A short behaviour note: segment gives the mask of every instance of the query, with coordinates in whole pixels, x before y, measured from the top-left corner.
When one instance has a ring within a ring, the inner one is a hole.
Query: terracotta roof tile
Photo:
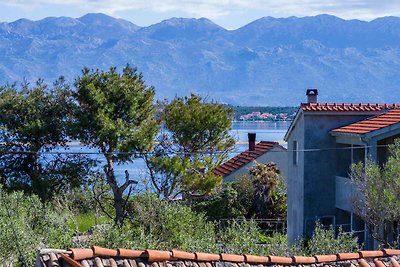
[[[71,257],[75,260],[80,260],[88,258],[92,258],[94,255],[94,253],[92,249],[85,249],[77,248],[73,248],[68,250],[71,251]]]
[[[378,259],[375,258],[373,261],[376,267],[387,267],[383,262]]]
[[[390,255],[391,256],[396,255],[400,255],[400,249],[385,249],[383,250],[386,255]]]
[[[400,123],[400,109],[392,109],[382,114],[363,120],[344,126],[335,129],[330,132],[339,133],[365,134],[390,126],[395,124]]]
[[[342,261],[345,260],[352,260],[361,258],[361,255],[358,253],[339,253],[337,254],[338,260]]]
[[[117,248],[118,254],[118,256],[128,258],[132,258],[143,257],[145,255],[144,251],[139,250],[135,250],[125,249],[119,248],[118,250]]]
[[[390,259],[391,264],[392,262],[393,267],[400,267],[400,263],[397,261],[392,257]]]
[[[195,253],[196,257],[196,260],[199,261],[218,261],[220,260],[220,256],[219,254],[203,253],[197,252]]]
[[[94,255],[101,256],[107,256],[114,257],[118,255],[118,251],[116,250],[105,248],[97,246],[92,246],[92,248]]]
[[[375,104],[367,103],[365,104],[361,103],[357,104],[351,103],[302,103],[300,108],[304,111],[318,111],[341,112],[360,112],[379,111],[389,109],[393,109],[400,108],[400,104]]]
[[[166,261],[171,259],[171,255],[172,256],[170,251],[166,251],[152,250],[146,250],[146,254],[150,262],[159,261]]]
[[[240,255],[230,254],[221,253],[220,256],[221,254],[221,259],[222,261],[233,262],[245,262],[245,258],[244,255]]]
[[[82,265],[78,262],[67,255],[63,253],[60,253],[60,257],[67,262],[70,266],[75,267],[82,267]]]
[[[261,141],[255,145],[255,150],[251,151],[247,150],[237,155],[214,169],[213,172],[214,174],[219,176],[223,176],[223,177],[228,175],[232,172],[238,169],[260,156],[264,154],[274,147],[274,146],[279,144],[277,142],[265,141]]]
[[[196,252],[194,253],[176,250],[169,251],[149,250],[141,251],[125,249],[117,249],[118,255],[114,256],[116,250],[108,249],[94,246],[91,253],[86,249],[70,249],[69,251],[51,250],[42,250],[39,254],[41,259],[35,267],[42,267],[53,266],[66,267],[70,266],[75,267],[197,267],[215,267],[219,265],[213,264],[218,261],[237,263],[245,263],[243,266],[254,267],[257,265],[261,267],[271,266],[275,267],[284,266],[293,266],[304,267],[323,266],[347,267],[351,266],[358,267],[389,267],[387,266],[399,267],[400,259],[400,250],[364,251],[357,253],[340,253],[336,255],[319,255],[311,257],[298,256],[290,257],[268,256],[243,255],[227,254],[213,254]],[[85,254],[88,258],[82,258]]]
[[[196,260],[196,256],[195,253],[191,253],[177,250],[172,250],[172,257],[174,258],[188,260]]]
[[[384,251],[361,251],[359,252],[362,258],[366,258],[383,257],[384,255]]]
[[[317,261],[318,262],[322,263],[327,262],[332,262],[337,261],[337,255],[316,255],[315,257]]]
[[[268,263],[270,261],[269,257],[262,256],[248,255],[244,255],[245,259],[245,262],[250,263]]]
[[[292,257],[294,262],[294,263],[299,264],[312,264],[316,262],[316,258],[314,257],[297,256]]]
[[[291,265],[293,262],[293,258],[289,257],[272,256],[269,256],[271,264],[272,263],[286,265]]]
[[[364,259],[360,259],[358,262],[361,267],[371,267],[371,265]]]

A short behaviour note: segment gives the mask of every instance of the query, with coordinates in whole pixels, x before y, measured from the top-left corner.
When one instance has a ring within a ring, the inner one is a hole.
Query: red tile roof
[[[278,143],[277,142],[265,141],[261,141],[255,145],[255,149],[256,150],[252,151],[247,150],[230,159],[224,163],[214,169],[213,172],[216,175],[223,176],[223,177],[228,175],[232,172],[238,169],[260,156],[267,152],[271,149],[276,145],[278,145]]]
[[[400,109],[392,109],[382,114],[363,120],[344,126],[332,130],[332,132],[339,133],[362,134],[366,134],[395,124],[400,123]]]
[[[378,111],[390,109],[400,108],[400,104],[374,104],[368,103],[364,104],[360,103],[361,104],[343,103],[302,103],[300,108],[304,111],[324,111],[347,112],[359,112]]]
[[[400,260],[400,250],[387,249],[380,251],[363,251],[355,253],[341,253],[334,255],[300,256],[286,257],[225,254],[196,253],[174,250],[170,251],[148,250],[140,250],[118,249],[116,250],[97,247],[92,247],[92,253],[85,249],[56,250],[46,249],[40,251],[38,257],[35,267],[57,266],[62,267],[139,267],[165,266],[176,267],[188,267],[195,266],[214,267],[221,266],[218,262],[235,263],[245,263],[254,266],[271,266],[276,267],[284,265],[287,266],[337,266],[335,267],[356,266],[368,267],[375,266],[399,266]]]

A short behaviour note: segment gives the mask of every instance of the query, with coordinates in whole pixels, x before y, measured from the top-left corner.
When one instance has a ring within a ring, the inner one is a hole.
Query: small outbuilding
[[[230,182],[234,181],[235,177],[241,175],[248,174],[250,169],[256,162],[264,164],[271,163],[275,163],[283,176],[285,177],[287,166],[287,150],[277,142],[269,141],[261,141],[256,144],[256,133],[248,133],[248,138],[249,148],[245,151],[237,155],[214,169],[214,174],[218,175],[223,177],[225,182]]]

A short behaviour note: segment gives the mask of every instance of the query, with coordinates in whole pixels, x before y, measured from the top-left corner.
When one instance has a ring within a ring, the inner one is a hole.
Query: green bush
[[[192,208],[196,211],[205,214],[209,220],[216,221],[223,219],[231,219],[240,218],[246,216],[247,212],[241,205],[241,204],[238,200],[239,195],[232,183],[227,183],[222,186],[220,190],[209,197],[205,199],[201,200],[193,201]]]
[[[217,251],[215,232],[215,227],[213,223],[207,221],[204,215],[193,212],[190,207],[179,203],[172,203],[160,200],[154,195],[150,194],[146,194],[141,196],[137,196],[133,202],[132,213],[132,219],[122,227],[110,225],[101,226],[95,229],[93,243],[103,245],[110,247],[128,247],[138,249],[179,249],[189,251],[196,251],[213,252]]]
[[[289,245],[287,239],[287,235],[285,234],[280,233],[276,233],[271,236],[265,236],[262,240],[264,244],[263,246],[262,253],[263,255],[286,256],[303,255],[303,248],[301,244]]]
[[[260,230],[257,224],[254,220],[233,220],[229,222],[228,226],[220,230],[219,237],[219,242],[222,246],[222,251],[226,253],[243,254],[260,254],[260,246],[257,244],[259,239],[260,234]]]
[[[310,255],[335,254],[341,252],[352,252],[360,250],[357,237],[355,237],[350,233],[343,232],[341,228],[340,228],[336,238],[334,233],[333,227],[325,228],[318,222],[317,222],[313,236],[306,243],[305,241],[306,246],[304,252]]]
[[[17,263],[19,256],[23,256],[23,259],[28,266],[33,266],[37,250],[41,248],[51,247],[54,248],[67,248],[72,246],[72,237],[74,233],[69,224],[71,219],[71,213],[56,203],[44,205],[36,195],[29,196],[19,192],[6,193],[0,186],[0,262]]]

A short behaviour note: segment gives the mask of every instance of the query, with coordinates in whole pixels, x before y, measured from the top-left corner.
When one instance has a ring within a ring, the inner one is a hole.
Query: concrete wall
[[[287,182],[287,198],[288,203],[287,212],[287,221],[288,227],[287,231],[288,237],[288,241],[292,244],[301,237],[303,233],[304,213],[304,152],[300,152],[304,149],[304,117],[302,116],[297,121],[287,141],[288,153]],[[293,150],[293,141],[297,141],[298,143],[298,160],[296,165],[293,164],[294,151]]]
[[[236,176],[244,175],[249,173],[250,168],[254,166],[256,161],[259,163],[266,164],[271,162],[275,163],[280,171],[282,176],[286,178],[288,164],[287,163],[287,152],[285,148],[279,145],[274,146],[271,150],[252,161],[246,164],[239,169],[229,174],[228,176],[224,177],[224,181],[227,182],[232,182],[234,181]]]
[[[331,149],[339,147],[335,138],[329,133],[332,129],[352,123],[363,119],[370,116],[340,115],[314,115],[312,113],[304,115],[304,129],[305,149],[323,149],[318,151],[306,152],[304,156],[304,218],[306,222],[304,233],[308,235],[312,234],[314,227],[315,218],[327,216],[334,216],[336,207],[335,203],[336,193],[336,176],[338,173],[338,166],[337,161],[343,162],[342,157],[347,157],[348,151],[337,150]]]
[[[319,217],[334,216],[336,212],[335,200],[336,198],[336,176],[338,172],[338,162],[346,162],[349,154],[339,150],[330,149],[338,146],[334,137],[329,133],[332,129],[370,117],[371,114],[361,116],[356,114],[339,114],[331,113],[327,115],[320,113],[310,112],[306,112],[301,114],[288,137],[288,171],[287,175],[288,187],[288,240],[292,243],[305,234],[312,234],[315,219]],[[293,165],[293,141],[298,141],[298,150],[323,149],[318,151],[302,151],[298,152],[298,165]]]

